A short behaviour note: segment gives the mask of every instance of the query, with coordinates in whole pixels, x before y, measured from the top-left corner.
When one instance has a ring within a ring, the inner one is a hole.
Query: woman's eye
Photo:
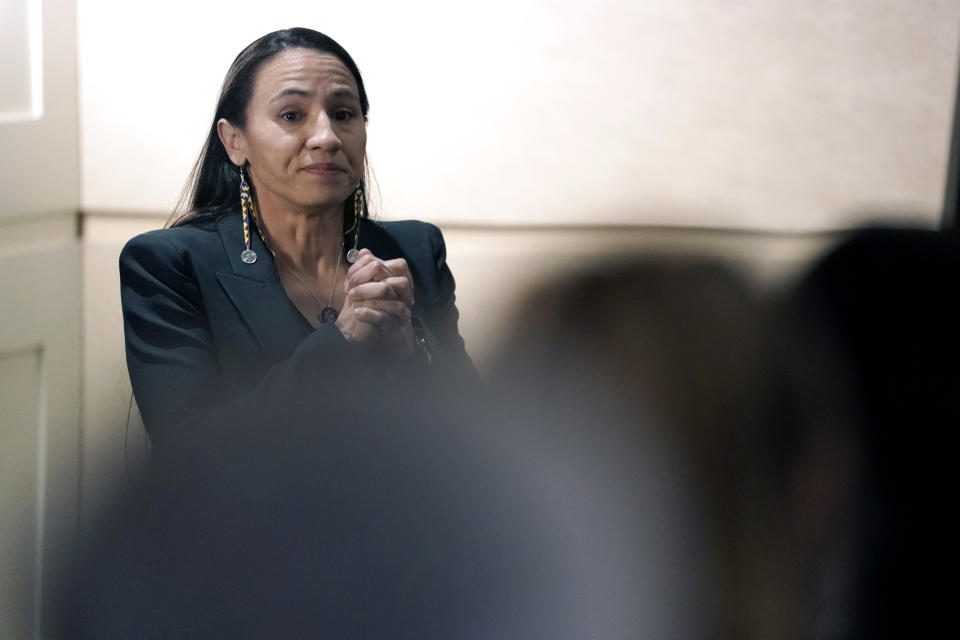
[[[282,119],[288,122],[294,122],[298,121],[301,117],[300,111],[288,111],[281,114]]]
[[[333,118],[337,121],[348,121],[353,118],[353,112],[348,109],[339,109],[334,111]]]

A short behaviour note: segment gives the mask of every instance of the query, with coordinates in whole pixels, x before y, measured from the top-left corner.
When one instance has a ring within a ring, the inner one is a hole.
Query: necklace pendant
[[[317,317],[321,325],[324,325],[336,321],[339,315],[338,310],[328,305],[323,307],[317,315]]]
[[[257,260],[257,256],[256,252],[250,249],[246,249],[240,254],[240,258],[243,263],[248,264],[254,264]]]
[[[350,264],[354,264],[358,260],[359,252],[355,247],[347,251],[346,258]]]

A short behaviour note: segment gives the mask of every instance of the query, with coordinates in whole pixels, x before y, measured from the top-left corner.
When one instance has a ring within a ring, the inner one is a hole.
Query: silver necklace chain
[[[343,245],[341,244],[337,262],[330,289],[330,294],[326,306],[312,288],[304,282],[301,278],[296,269],[287,263],[283,257],[278,255],[271,250],[277,263],[292,275],[297,281],[314,299],[321,308],[321,314],[324,307],[333,308],[332,303],[343,253]]]
[[[274,258],[276,264],[292,275],[301,286],[312,296],[319,308],[316,316],[321,324],[335,321],[340,312],[332,306],[339,270],[343,256],[344,244],[342,239],[339,249],[338,257],[330,289],[330,294],[326,306],[312,288],[306,284],[299,274],[297,270],[282,257],[275,252],[269,242],[259,219],[255,215],[254,219],[257,224],[265,245]]]

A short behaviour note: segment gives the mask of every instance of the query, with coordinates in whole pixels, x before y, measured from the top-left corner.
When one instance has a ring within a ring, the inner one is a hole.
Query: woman
[[[445,245],[437,227],[417,221],[375,223],[367,218],[364,191],[367,97],[359,70],[347,52],[329,37],[309,29],[297,28],[270,33],[243,49],[227,73],[206,143],[191,177],[189,211],[168,228],[147,233],[128,241],[119,260],[128,370],[145,426],[154,444],[164,444],[177,431],[190,430],[230,416],[251,420],[289,402],[297,393],[338,397],[346,379],[354,391],[374,385],[408,377],[407,373],[442,370],[444,378],[474,375],[458,331],[453,278],[445,263]]]

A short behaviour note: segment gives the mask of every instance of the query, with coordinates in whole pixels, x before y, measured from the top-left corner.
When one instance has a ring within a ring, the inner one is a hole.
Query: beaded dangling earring
[[[250,195],[250,187],[246,180],[243,167],[240,167],[240,193],[242,216],[242,220],[245,250],[240,254],[241,261],[247,264],[251,264],[257,261],[257,254],[251,248],[250,219],[251,215],[255,215],[254,205]]]
[[[354,207],[353,205],[354,219],[353,226],[345,232],[345,236],[353,232],[353,247],[346,253],[347,261],[351,264],[355,263],[359,257],[358,242],[360,222],[365,204],[364,193],[362,183],[354,193]]]

